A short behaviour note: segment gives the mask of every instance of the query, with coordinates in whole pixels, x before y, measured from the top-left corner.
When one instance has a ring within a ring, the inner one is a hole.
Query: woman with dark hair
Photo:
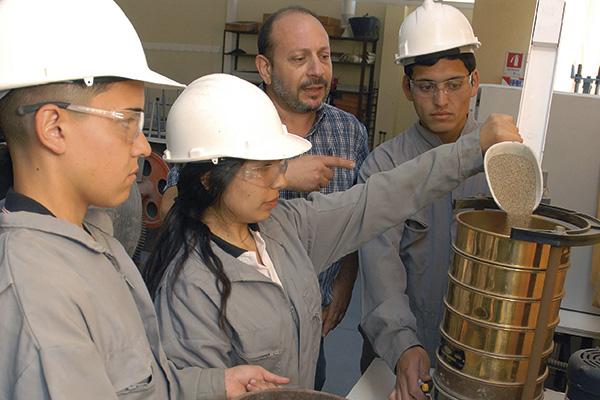
[[[164,346],[168,356],[179,368],[191,365],[222,369],[241,364],[257,364],[275,373],[287,376],[293,386],[312,389],[321,333],[321,302],[317,274],[333,262],[414,213],[431,201],[454,188],[464,179],[482,169],[482,150],[501,140],[521,140],[511,120],[501,118],[453,144],[439,147],[393,170],[374,175],[364,184],[331,195],[311,194],[308,199],[279,200],[279,190],[285,186],[286,160],[307,151],[311,145],[304,139],[287,132],[267,95],[252,84],[229,75],[216,74],[203,77],[190,84],[173,105],[168,118],[166,160],[185,164],[180,173],[177,199],[165,222],[156,247],[145,271],[145,279],[155,300]]]

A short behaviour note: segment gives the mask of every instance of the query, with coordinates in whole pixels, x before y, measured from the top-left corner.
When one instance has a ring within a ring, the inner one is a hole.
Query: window
[[[583,65],[582,76],[596,78],[600,64],[600,25],[597,21],[600,17],[600,0],[566,0],[565,10],[558,55],[557,65],[554,82],[554,90],[572,92],[574,87],[574,81],[570,78],[572,64],[576,72],[578,63]],[[595,84],[592,88],[592,94],[595,88]]]

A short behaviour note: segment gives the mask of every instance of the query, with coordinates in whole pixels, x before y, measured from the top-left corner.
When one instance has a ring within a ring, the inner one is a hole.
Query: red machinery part
[[[153,229],[159,227],[162,222],[160,218],[160,207],[167,180],[167,176],[169,171],[169,167],[159,154],[152,152],[149,156],[145,158],[142,173],[142,180],[139,187],[142,198],[142,204],[143,220],[147,228]]]

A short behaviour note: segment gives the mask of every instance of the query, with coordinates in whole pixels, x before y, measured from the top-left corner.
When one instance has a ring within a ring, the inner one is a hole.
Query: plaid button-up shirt
[[[368,147],[368,137],[366,129],[354,115],[324,103],[317,113],[314,125],[305,137],[312,143],[312,147],[305,155],[322,155],[339,157],[355,161],[355,169],[335,168],[333,176],[328,185],[320,190],[324,194],[347,190],[356,183],[359,171],[362,164],[369,152]],[[319,281],[321,289],[323,306],[329,304],[332,299],[332,284],[339,271],[341,262],[337,261],[319,275]],[[301,197],[306,198],[309,193],[298,192],[283,190],[279,193],[281,198],[288,199]]]

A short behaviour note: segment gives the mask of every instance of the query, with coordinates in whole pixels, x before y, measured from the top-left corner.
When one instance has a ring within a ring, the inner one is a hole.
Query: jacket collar
[[[239,281],[259,281],[263,282],[274,283],[268,278],[259,272],[253,267],[237,259],[235,252],[230,252],[227,246],[224,247],[212,238],[211,243],[214,252],[223,262],[223,268],[228,277],[232,282]],[[269,255],[273,262],[276,271],[283,283],[286,278],[281,270],[276,254],[277,252],[273,247],[269,246],[269,239],[284,247],[280,240],[275,238],[276,235],[269,234],[269,229],[265,229],[265,223],[271,219],[270,218],[259,223],[250,225],[250,230],[259,231],[261,235],[267,244]],[[222,241],[227,245],[231,246],[228,242]],[[274,224],[270,224],[269,227],[272,228]],[[239,248],[232,246],[233,247],[239,250]],[[199,257],[196,253],[195,257]]]
[[[231,282],[250,281],[257,281],[273,283],[270,279],[260,273],[256,268],[241,261],[236,257],[226,251],[213,241],[211,244],[214,252],[221,259],[223,266],[223,270]],[[194,257],[198,257],[197,253]]]
[[[93,236],[98,231],[105,233],[103,229],[97,225],[84,222],[84,226],[91,233],[87,234],[86,230],[71,223],[54,217],[55,216],[40,213],[25,211],[15,211],[4,214],[0,214],[0,231],[6,231],[12,229],[25,229],[42,232],[50,235],[59,236],[77,242],[91,250],[98,253],[109,253],[108,249],[97,241]]]
[[[236,246],[215,235],[211,231],[210,235],[213,242],[226,253],[230,255],[235,258],[237,258],[248,251]],[[249,228],[253,231],[260,231],[258,224],[252,223],[254,224],[249,224]]]
[[[5,201],[4,208],[9,212],[16,212],[23,211],[45,215],[48,215],[54,217],[53,213],[40,203],[33,199],[25,195],[15,192],[11,187],[7,193]]]

